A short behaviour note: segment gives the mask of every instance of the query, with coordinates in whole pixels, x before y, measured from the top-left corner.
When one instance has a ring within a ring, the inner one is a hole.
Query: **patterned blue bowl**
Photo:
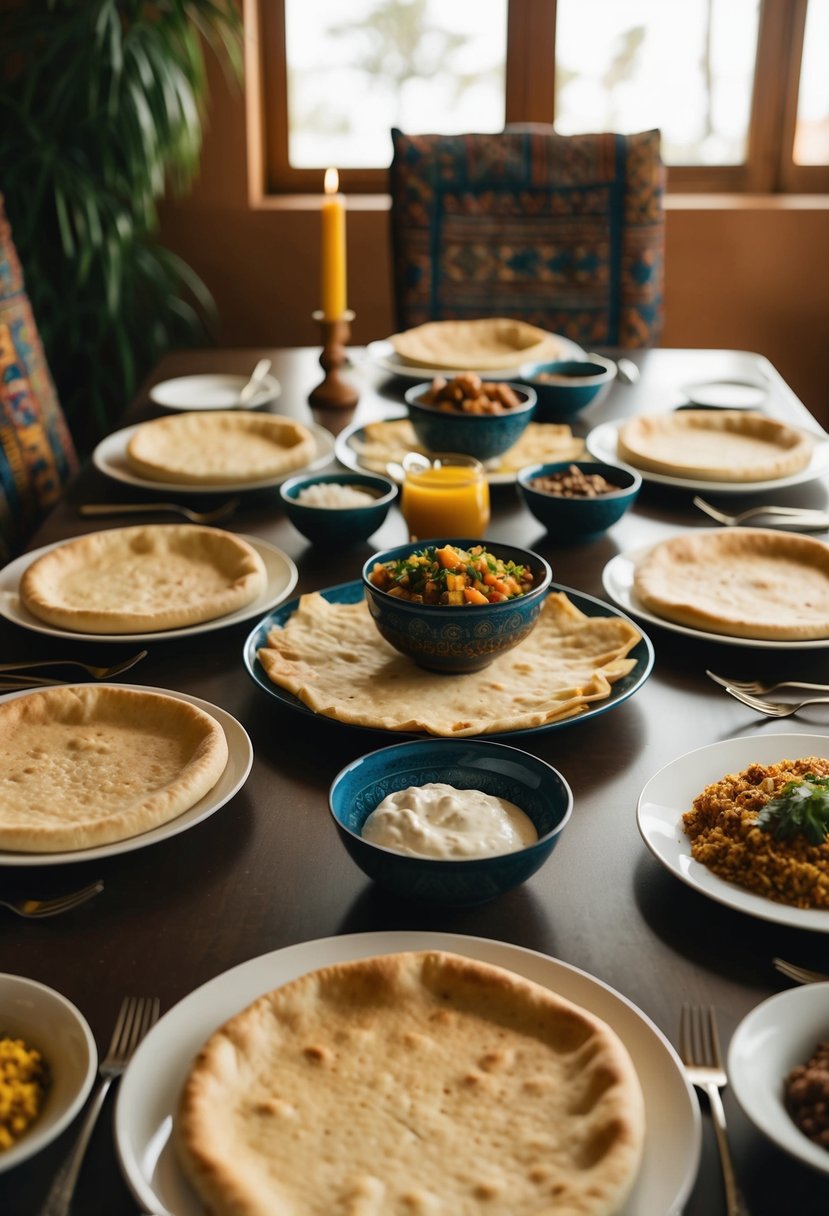
[[[342,471],[328,474],[305,474],[296,476],[282,483],[279,492],[286,513],[292,524],[315,545],[338,547],[358,543],[364,540],[382,525],[398,492],[396,484],[384,475]],[[372,495],[373,501],[364,505],[341,507],[324,507],[298,502],[298,495],[309,486],[335,484],[363,490]]]
[[[535,420],[541,422],[562,420],[570,417],[596,401],[608,391],[617,371],[616,363],[592,354],[587,360],[563,360],[523,365],[519,373],[522,380],[533,387],[537,395]]]
[[[498,656],[521,642],[534,627],[552,580],[552,571],[545,559],[535,552],[500,543],[466,538],[442,538],[428,541],[429,547],[450,544],[464,550],[481,543],[496,557],[528,566],[534,575],[535,586],[527,594],[505,602],[479,605],[432,605],[410,602],[390,595],[370,582],[369,576],[375,564],[398,560],[424,549],[428,545],[411,542],[375,554],[365,562],[361,574],[370,613],[379,632],[395,648],[420,666],[436,672],[457,674],[483,669]]]
[[[573,805],[573,793],[563,776],[545,761],[513,747],[483,739],[429,739],[394,744],[359,758],[340,771],[330,787],[329,808],[342,843],[356,864],[376,883],[404,897],[447,904],[470,905],[485,902],[525,881],[542,866],[554,849],[571,814]],[[516,803],[532,820],[540,839],[515,853],[462,860],[443,860],[403,854],[363,839],[361,834],[366,818],[389,793],[430,782],[443,782],[459,789],[475,789]]]
[[[533,515],[546,527],[548,532],[557,542],[580,541],[597,536],[619,520],[636,499],[642,484],[641,475],[633,468],[592,461],[565,461],[553,463],[538,464],[521,469],[517,476],[518,492]],[[599,474],[619,489],[593,498],[581,497],[568,498],[534,488],[531,483],[536,478],[549,476],[567,471],[572,464],[587,473]]]
[[[404,393],[411,422],[420,443],[430,452],[455,452],[471,455],[483,462],[498,456],[510,449],[520,438],[534,414],[536,403],[536,391],[527,384],[509,384],[523,404],[518,407],[498,414],[478,414],[444,411],[437,407],[425,404],[420,400],[431,386],[430,382],[413,386]]]

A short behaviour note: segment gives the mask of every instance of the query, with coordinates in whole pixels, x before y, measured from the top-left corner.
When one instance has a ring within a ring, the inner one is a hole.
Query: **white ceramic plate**
[[[729,380],[696,383],[683,386],[682,390],[692,404],[712,408],[743,409],[754,409],[762,407],[768,396],[768,388],[760,384],[748,381]]]
[[[98,444],[92,454],[92,461],[101,473],[117,481],[141,489],[176,494],[213,494],[238,493],[273,488],[294,475],[324,467],[331,459],[334,452],[334,439],[330,432],[317,424],[305,424],[312,433],[316,442],[317,454],[311,462],[303,466],[289,470],[282,474],[254,482],[211,484],[184,484],[156,481],[142,477],[131,470],[127,463],[126,454],[127,445],[140,424],[112,432]]]
[[[149,396],[155,403],[174,410],[183,411],[223,410],[236,408],[240,391],[248,383],[249,376],[232,374],[203,374],[179,377],[158,383],[150,389]],[[269,375],[264,377],[261,386],[246,404],[245,409],[255,409],[275,401],[281,395],[281,385],[275,377]]]
[[[253,762],[253,749],[251,741],[243,726],[227,711],[200,698],[176,691],[150,686],[119,684],[118,687],[170,696],[192,704],[211,715],[224,729],[228,746],[228,760],[225,770],[216,785],[192,807],[167,823],[125,840],[90,848],[56,853],[25,853],[0,851],[0,866],[22,867],[59,865],[92,860],[133,851],[146,847],[190,829],[216,812],[232,798],[245,784]],[[0,703],[39,692],[42,687],[1,696]]]
[[[773,491],[815,480],[829,471],[829,440],[819,438],[809,431],[814,444],[810,462],[805,468],[789,476],[770,480],[747,482],[728,482],[692,479],[639,470],[644,481],[652,483],[716,494],[744,494]],[[623,421],[617,420],[600,424],[588,433],[585,441],[588,450],[595,459],[611,463],[621,463],[617,454],[617,436]]]
[[[366,348],[366,360],[370,365],[394,375],[416,383],[424,379],[452,374],[445,369],[418,367],[408,363],[397,354],[391,342],[387,339],[370,342]],[[518,379],[518,369],[528,361],[519,357],[514,368],[478,370],[477,374],[483,379],[493,380]],[[561,359],[586,359],[586,353],[578,344],[560,335],[550,335],[555,337],[561,348],[557,357]],[[474,371],[477,369],[457,369]]]
[[[734,1033],[728,1050],[728,1075],[733,1091],[746,1115],[758,1129],[782,1149],[807,1165],[829,1175],[829,1152],[801,1132],[785,1108],[783,1090],[785,1077],[795,1065],[807,1063],[819,1042],[829,1040],[829,983],[817,983],[783,991],[762,1002],[745,1017]]]
[[[643,1166],[636,1187],[621,1216],[642,1216],[643,1212],[671,1216],[679,1212],[692,1187],[698,1167],[700,1147],[700,1110],[672,1047],[653,1023],[633,1004],[597,979],[567,964],[515,945],[467,936],[429,932],[376,932],[335,937],[302,943],[244,962],[194,991],[165,1015],[143,1042],[120,1085],[115,1118],[115,1137],[121,1164],[130,1187],[143,1207],[161,1216],[204,1216],[204,1210],[180,1172],[170,1141],[172,1118],[180,1091],[196,1051],[218,1026],[261,994],[303,974],[329,964],[400,951],[430,949],[447,950],[504,967],[540,983],[593,1012],[616,1030],[631,1054],[644,1091],[648,1129]]]
[[[113,643],[122,642],[155,641],[191,636],[231,626],[261,615],[282,602],[293,590],[298,580],[297,566],[282,550],[254,536],[243,536],[261,556],[265,565],[267,578],[265,591],[249,604],[229,614],[191,626],[145,633],[111,634],[92,634],[61,629],[37,618],[24,607],[18,593],[20,579],[28,566],[36,559],[68,541],[56,542],[22,555],[0,570],[0,615],[16,624],[32,631],[63,639]]]
[[[40,1051],[50,1067],[51,1084],[38,1118],[12,1147],[0,1152],[0,1173],[25,1161],[54,1140],[68,1125],[82,1107],[94,1081],[97,1065],[97,1053],[94,1038],[85,1019],[76,1007],[58,992],[36,981],[12,974],[0,974],[0,1033],[22,1038],[27,1045]]]
[[[766,921],[829,934],[829,910],[799,908],[765,898],[719,877],[691,856],[691,843],[682,826],[682,817],[706,786],[721,779],[726,774],[740,772],[754,762],[765,765],[776,763],[785,758],[829,755],[829,736],[809,734],[773,734],[729,739],[681,755],[656,773],[645,785],[638,802],[637,823],[645,844],[659,861],[684,883],[717,902]]]
[[[829,648],[829,638],[800,640],[753,639],[703,631],[657,616],[642,605],[635,593],[633,584],[637,566],[654,546],[646,546],[618,554],[607,563],[603,570],[602,581],[606,593],[619,607],[639,620],[661,627],[671,632],[711,642],[760,650],[819,650]],[[696,531],[713,531],[716,529],[701,529]]]

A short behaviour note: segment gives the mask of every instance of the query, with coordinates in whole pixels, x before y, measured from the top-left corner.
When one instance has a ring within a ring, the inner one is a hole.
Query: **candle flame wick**
[[[325,194],[330,195],[337,193],[339,186],[338,172],[336,168],[328,168],[325,173],[324,180],[324,188]]]

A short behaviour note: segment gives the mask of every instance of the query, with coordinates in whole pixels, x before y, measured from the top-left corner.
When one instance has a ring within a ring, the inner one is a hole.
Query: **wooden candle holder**
[[[322,351],[319,361],[325,373],[325,378],[310,394],[308,400],[312,406],[327,408],[353,408],[359,400],[359,393],[356,388],[341,377],[340,371],[347,361],[346,347],[351,333],[350,325],[356,315],[352,310],[346,311],[341,318],[332,321],[325,319],[322,310],[313,312],[313,319],[319,323],[322,335]]]

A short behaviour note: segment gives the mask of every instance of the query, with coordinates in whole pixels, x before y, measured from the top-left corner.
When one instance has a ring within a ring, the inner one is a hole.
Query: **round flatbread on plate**
[[[433,321],[391,336],[389,340],[396,353],[411,365],[454,371],[502,369],[515,368],[518,364],[560,358],[562,349],[555,335],[519,320],[503,318]]]

